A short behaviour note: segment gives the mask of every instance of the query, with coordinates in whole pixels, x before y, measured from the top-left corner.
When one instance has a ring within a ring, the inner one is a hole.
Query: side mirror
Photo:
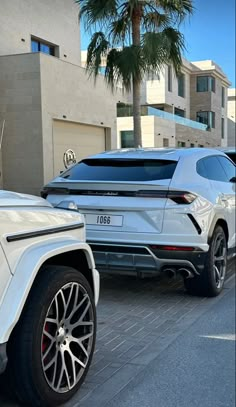
[[[230,182],[235,183],[236,183],[236,175],[234,178],[233,176],[230,180]]]

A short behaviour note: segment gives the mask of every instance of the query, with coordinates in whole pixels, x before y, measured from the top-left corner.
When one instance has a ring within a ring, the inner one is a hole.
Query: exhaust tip
[[[191,270],[184,268],[180,268],[178,271],[184,279],[186,279],[193,278],[194,276],[193,272]]]
[[[176,270],[171,268],[167,268],[164,270],[166,274],[168,277],[168,278],[172,278],[176,277]]]

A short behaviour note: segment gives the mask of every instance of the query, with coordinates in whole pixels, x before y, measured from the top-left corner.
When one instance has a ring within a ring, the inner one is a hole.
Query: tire
[[[37,407],[57,406],[69,400],[77,391],[84,380],[90,365],[94,349],[96,337],[96,311],[92,291],[87,281],[83,275],[73,268],[61,266],[44,266],[32,289],[20,320],[16,327],[10,340],[8,351],[9,362],[7,368],[7,377],[12,380],[12,387],[19,401],[26,405]]]
[[[215,229],[212,236],[206,260],[204,269],[201,275],[195,277],[191,279],[185,279],[184,284],[186,289],[190,294],[195,295],[210,297],[214,297],[220,294],[223,288],[225,279],[227,264],[227,243],[225,233],[222,227],[218,225]]]

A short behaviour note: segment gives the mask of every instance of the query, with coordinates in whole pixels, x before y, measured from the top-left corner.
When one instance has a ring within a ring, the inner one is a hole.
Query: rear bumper
[[[174,269],[177,273],[180,268],[185,268],[192,272],[195,275],[199,275],[203,270],[207,253],[197,248],[193,251],[170,251],[157,249],[157,250],[152,249],[148,246],[142,245],[126,245],[118,243],[111,244],[92,242],[88,242],[92,249],[94,256],[97,269],[101,272],[138,272],[155,274],[159,274],[169,268]]]
[[[0,374],[2,374],[5,370],[7,364],[8,358],[7,360],[7,355],[6,351],[7,343],[3,343],[5,344],[0,344]]]

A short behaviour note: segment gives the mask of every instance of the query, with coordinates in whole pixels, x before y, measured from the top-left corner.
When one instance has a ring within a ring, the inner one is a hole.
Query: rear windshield
[[[175,170],[177,163],[176,161],[164,160],[158,160],[116,159],[85,159],[63,173],[60,177],[72,180],[83,180],[106,181],[149,181],[167,179],[171,179]]]

